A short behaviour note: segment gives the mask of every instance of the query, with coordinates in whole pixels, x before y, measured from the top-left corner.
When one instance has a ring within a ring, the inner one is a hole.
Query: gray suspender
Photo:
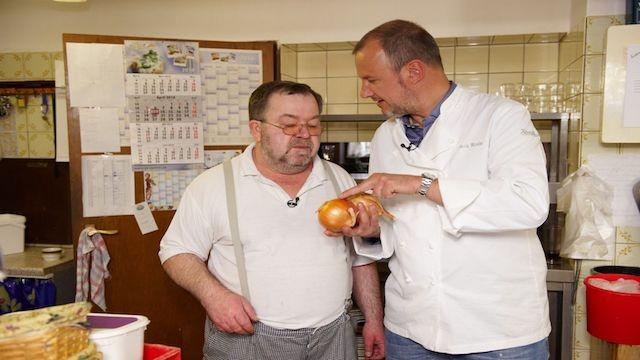
[[[242,295],[250,302],[250,295],[247,277],[243,246],[240,240],[239,233],[237,210],[234,179],[233,171],[231,163],[231,159],[226,159],[223,164],[223,169],[225,180],[226,194],[228,214],[228,218],[230,229],[230,233],[234,248],[241,290]]]
[[[250,294],[248,284],[243,246],[240,240],[239,233],[237,210],[234,179],[233,171],[230,158],[223,162],[223,169],[225,181],[226,194],[228,214],[228,218],[232,242],[233,242],[241,290],[242,295],[250,302]],[[334,174],[327,161],[322,160],[323,165],[337,195],[340,193],[338,184]]]
[[[322,160],[321,160],[323,164],[325,171],[328,175],[331,182],[336,193],[336,196],[340,194],[340,192],[338,184],[335,176],[329,165],[328,161]]]

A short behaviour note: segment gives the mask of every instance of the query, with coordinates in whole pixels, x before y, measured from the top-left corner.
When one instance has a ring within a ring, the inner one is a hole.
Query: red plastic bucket
[[[176,347],[169,346],[158,344],[154,344],[144,343],[144,349],[143,360],[181,360],[181,349]]]
[[[586,277],[584,281],[586,288],[587,316],[587,329],[590,334],[596,337],[609,342],[618,344],[635,345],[640,345],[640,294],[629,294],[616,292],[595,287],[589,283],[589,279],[604,279],[610,281],[614,281],[621,278],[635,280],[640,282],[640,276],[621,274],[599,274]]]

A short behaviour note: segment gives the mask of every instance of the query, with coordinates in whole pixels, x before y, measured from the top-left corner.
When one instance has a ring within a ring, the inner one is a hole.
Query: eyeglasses
[[[271,123],[264,121],[260,121],[263,123],[268,124],[281,129],[284,134],[292,136],[299,134],[302,129],[302,127],[306,127],[308,132],[311,136],[315,136],[319,135],[322,131],[322,127],[320,124],[316,125],[302,124],[295,124],[282,126]]]

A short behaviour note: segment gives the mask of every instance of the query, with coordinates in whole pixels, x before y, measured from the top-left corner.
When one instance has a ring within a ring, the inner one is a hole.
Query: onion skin
[[[365,193],[358,193],[360,194],[352,195],[346,199],[350,201],[356,206],[361,203],[368,209],[370,205],[374,205],[376,207],[378,216],[383,216],[390,220],[394,220],[395,217],[385,209],[380,202],[378,198],[373,195]]]
[[[350,201],[343,199],[332,199],[322,204],[318,211],[318,219],[321,225],[331,232],[340,232],[345,227],[353,227],[356,222],[358,208]]]

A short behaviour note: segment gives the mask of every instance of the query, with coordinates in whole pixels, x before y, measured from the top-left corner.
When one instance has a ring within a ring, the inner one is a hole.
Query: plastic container
[[[158,344],[150,344],[144,343],[144,353],[143,360],[181,360],[181,348],[174,347]]]
[[[104,360],[117,360],[122,359],[143,360],[144,333],[149,322],[145,316],[135,315],[99,313],[91,313],[86,317],[92,328],[89,339],[96,344],[98,351],[102,352]]]
[[[26,219],[24,216],[11,214],[0,214],[0,247],[4,255],[24,252],[24,236]]]
[[[640,267],[626,266],[610,265],[605,266],[599,266],[592,268],[591,272],[594,274],[624,274],[631,275],[640,276]]]
[[[600,274],[588,276],[584,281],[586,288],[587,316],[587,329],[590,334],[601,339],[612,343],[630,345],[640,345],[640,331],[637,330],[640,323],[640,294],[632,294],[616,292],[595,287],[589,283],[590,279],[598,278],[610,281],[614,281],[621,278],[640,281],[640,276],[636,276],[624,274]]]

